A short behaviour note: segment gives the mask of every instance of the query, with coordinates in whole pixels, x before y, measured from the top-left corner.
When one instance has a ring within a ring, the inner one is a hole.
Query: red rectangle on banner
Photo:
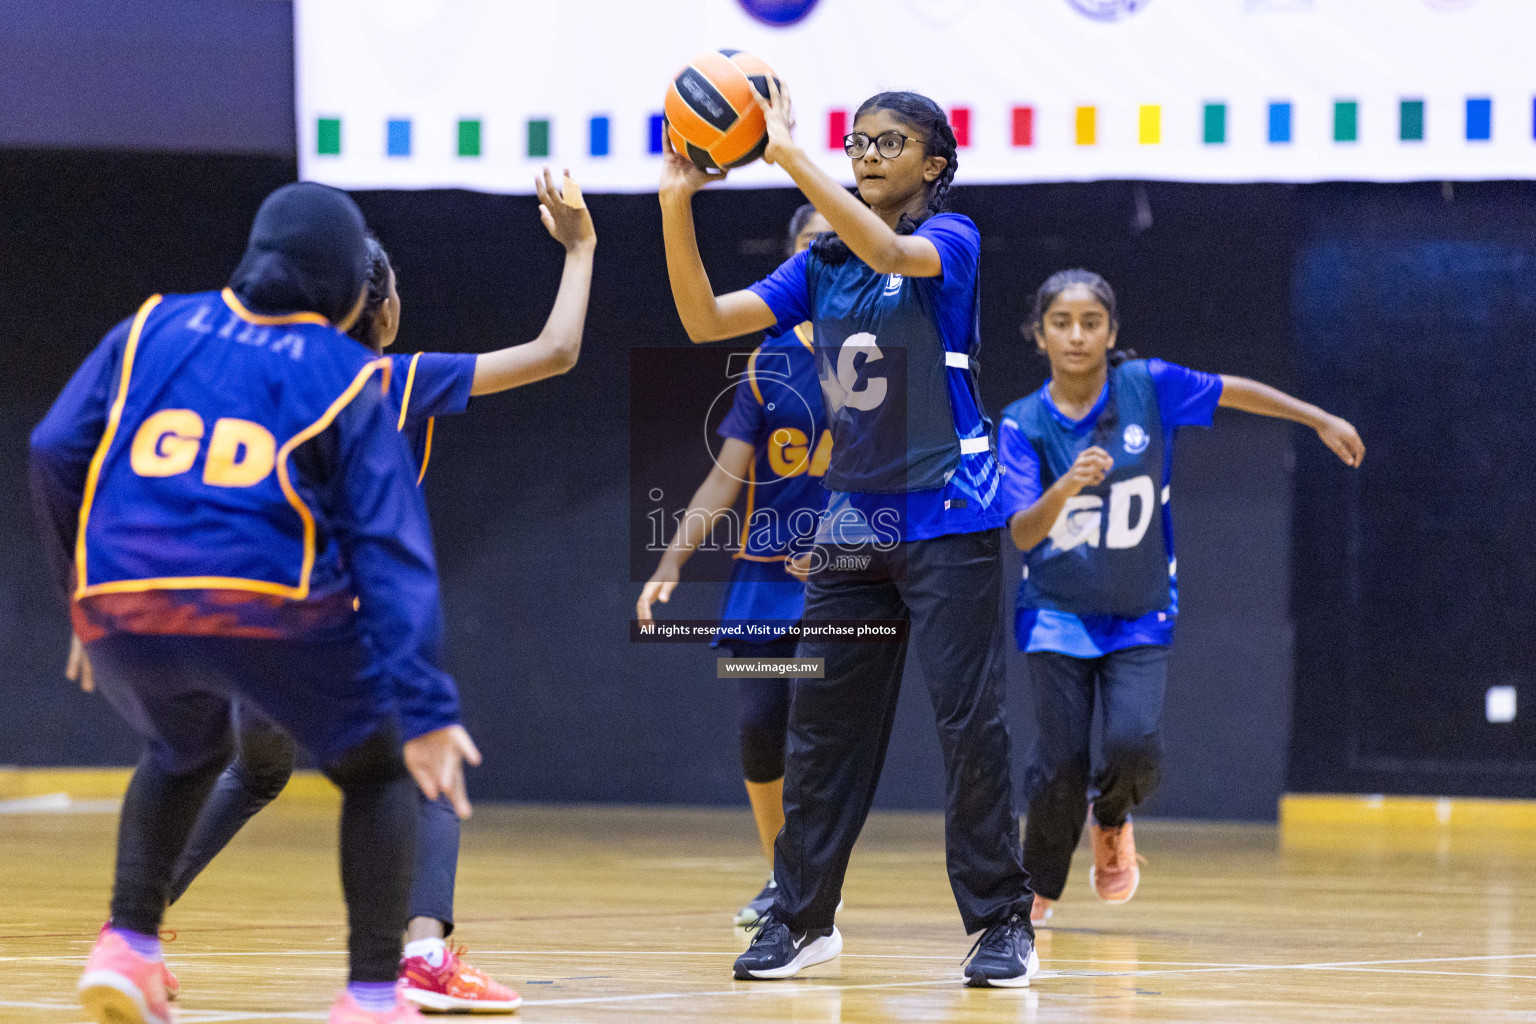
[[[1012,110],[1012,145],[1016,147],[1025,147],[1032,146],[1034,141],[1034,108],[1030,106],[1015,106]]]
[[[951,124],[958,147],[968,147],[970,143],[971,110],[967,107],[958,107],[950,109],[949,114]]]
[[[843,139],[848,133],[848,115],[846,110],[831,110],[828,116],[828,127],[827,144],[829,149],[843,149]]]

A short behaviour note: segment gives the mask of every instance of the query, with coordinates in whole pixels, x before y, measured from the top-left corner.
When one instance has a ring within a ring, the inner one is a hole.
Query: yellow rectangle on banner
[[[1138,140],[1141,145],[1156,145],[1161,143],[1161,107],[1157,105],[1143,105],[1139,107],[1138,128]]]
[[[1076,144],[1080,146],[1090,146],[1096,144],[1096,106],[1078,106],[1076,110]]]

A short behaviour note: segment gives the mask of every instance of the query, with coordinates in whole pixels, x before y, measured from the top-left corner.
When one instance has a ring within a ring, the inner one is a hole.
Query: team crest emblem
[[[1128,425],[1123,434],[1124,449],[1132,455],[1142,453],[1148,447],[1150,439],[1144,428],[1137,424]]]
[[[804,19],[816,5],[819,0],[738,0],[745,11],[758,21],[773,27],[787,27]]]
[[[901,274],[893,273],[889,275],[884,291],[884,295],[891,296],[898,294],[901,290],[903,279]]]
[[[1092,19],[1102,21],[1117,21],[1130,16],[1147,6],[1150,0],[1067,0],[1070,4],[1082,14]]]

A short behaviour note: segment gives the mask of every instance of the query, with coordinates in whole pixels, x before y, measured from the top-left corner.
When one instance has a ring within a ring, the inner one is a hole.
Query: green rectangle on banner
[[[1334,106],[1334,142],[1358,142],[1358,103],[1354,101],[1337,101]]]
[[[527,132],[527,156],[532,157],[548,157],[550,153],[550,122],[544,119],[528,121]]]
[[[462,157],[481,157],[481,121],[469,119],[458,121],[458,155]]]
[[[1423,141],[1425,137],[1425,101],[1404,99],[1400,104],[1400,141]]]
[[[339,155],[341,151],[341,120],[337,118],[318,118],[317,123],[317,147],[316,151],[318,155]]]
[[[1225,103],[1207,103],[1204,107],[1203,141],[1207,144],[1226,144],[1226,120],[1227,108]]]

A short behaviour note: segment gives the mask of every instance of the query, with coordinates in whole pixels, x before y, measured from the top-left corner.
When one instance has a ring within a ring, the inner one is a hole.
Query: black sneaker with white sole
[[[973,946],[964,969],[965,984],[970,987],[1029,987],[1031,978],[1039,972],[1039,960],[1034,948],[1033,930],[1027,916],[1015,914],[985,930]]]
[[[835,927],[793,934],[770,907],[753,926],[754,936],[749,948],[735,960],[734,977],[738,980],[775,980],[793,977],[805,968],[834,959],[841,953],[843,942],[841,934]]]

